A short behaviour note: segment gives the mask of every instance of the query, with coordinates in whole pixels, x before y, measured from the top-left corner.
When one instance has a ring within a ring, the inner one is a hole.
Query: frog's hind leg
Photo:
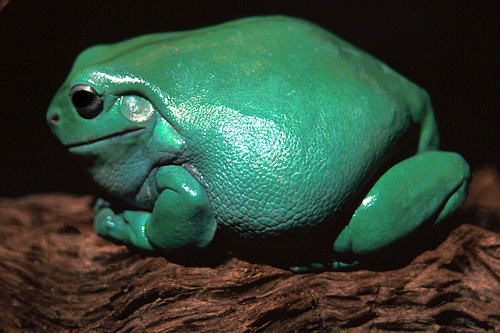
[[[397,243],[406,243],[416,231],[423,231],[428,228],[427,233],[433,233],[432,229],[462,205],[467,195],[470,176],[470,170],[464,159],[456,153],[436,151],[428,151],[402,161],[391,168],[376,182],[354,214],[348,225],[341,232],[334,243],[333,250],[341,256],[345,255],[351,258],[369,258]],[[380,258],[383,260],[391,258]]]

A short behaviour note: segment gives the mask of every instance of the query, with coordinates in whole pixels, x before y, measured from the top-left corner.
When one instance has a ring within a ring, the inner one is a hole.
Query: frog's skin
[[[466,196],[470,174],[468,164],[456,153],[438,151],[438,132],[427,93],[371,56],[311,23],[287,17],[254,17],[193,31],[153,34],[110,45],[96,46],[82,52],[49,108],[47,119],[54,133],[70,151],[84,161],[96,182],[107,191],[133,205],[137,210],[117,211],[101,200],[95,207],[95,229],[98,234],[147,250],[174,250],[188,255],[212,242],[216,231],[244,250],[281,253],[331,249],[331,268],[357,265],[365,257],[411,239],[417,232],[432,235],[439,223],[461,206]]]

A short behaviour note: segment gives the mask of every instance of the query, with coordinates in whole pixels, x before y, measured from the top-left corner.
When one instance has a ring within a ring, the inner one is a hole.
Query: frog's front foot
[[[203,188],[191,174],[181,166],[175,165],[160,167],[156,174],[155,182],[156,190],[159,194],[152,212],[127,210],[117,215],[104,200],[98,200],[95,207],[95,229],[98,234],[145,250],[164,250],[195,249],[204,248],[212,241],[216,228],[216,223],[210,208],[208,198]]]
[[[97,234],[106,238],[112,238],[113,240],[137,247],[146,250],[153,250],[154,248],[145,235],[145,228],[146,222],[150,219],[151,214],[147,212],[137,211],[125,211],[120,214],[116,214],[111,208],[101,205],[102,202],[97,201],[95,210],[94,227]]]

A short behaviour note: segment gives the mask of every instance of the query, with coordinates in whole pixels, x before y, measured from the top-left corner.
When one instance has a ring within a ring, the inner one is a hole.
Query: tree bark
[[[476,172],[467,203],[456,218],[482,226],[465,224],[455,229],[443,243],[434,250],[424,252],[403,268],[385,271],[328,272],[300,274],[263,264],[253,264],[228,255],[225,259],[207,266],[188,266],[170,262],[163,256],[155,257],[134,253],[99,237],[93,232],[91,205],[93,198],[54,194],[0,200],[0,332],[353,332],[374,331],[477,332],[500,331],[500,236],[497,232],[500,209],[500,183],[498,174],[492,168]]]

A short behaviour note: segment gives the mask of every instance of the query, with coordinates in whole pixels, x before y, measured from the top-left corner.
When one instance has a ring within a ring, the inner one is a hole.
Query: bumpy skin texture
[[[95,46],[82,53],[50,106],[47,117],[52,130],[70,150],[84,160],[97,183],[114,195],[138,207],[138,212],[115,212],[102,201],[96,207],[96,229],[98,233],[146,249],[181,249],[205,247],[219,228],[232,240],[249,248],[288,248],[313,247],[326,243],[340,254],[363,254],[376,252],[426,226],[430,229],[460,206],[466,196],[469,172],[466,162],[457,154],[437,151],[438,135],[430,102],[426,92],[369,55],[311,23],[286,17],[255,17],[193,31],[147,35],[112,45]]]

